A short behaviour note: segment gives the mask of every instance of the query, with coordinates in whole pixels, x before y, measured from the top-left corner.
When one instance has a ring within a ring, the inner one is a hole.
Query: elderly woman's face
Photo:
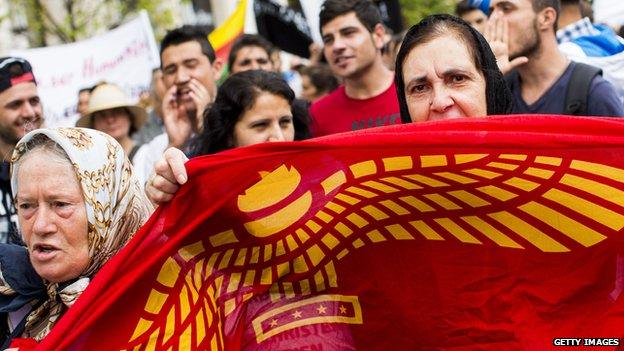
[[[406,57],[402,68],[405,88],[405,96],[412,122],[418,122],[465,117],[481,117],[487,115],[487,107],[485,91],[486,85],[482,72],[476,68],[475,64],[464,42],[451,35],[445,35],[423,44],[415,46]]]
[[[22,234],[28,249],[31,262],[37,273],[43,278],[51,282],[63,282],[78,277],[89,265],[88,242],[88,224],[85,203],[79,183],[69,161],[63,159],[46,151],[34,150],[21,161],[17,176],[18,190],[16,197],[18,216]]]

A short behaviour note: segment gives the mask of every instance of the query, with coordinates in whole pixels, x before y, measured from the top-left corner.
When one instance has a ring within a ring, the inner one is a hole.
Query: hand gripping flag
[[[269,143],[194,159],[188,163],[189,181],[169,204],[160,208],[129,244],[102,269],[85,292],[38,347],[45,350],[393,350],[546,350],[554,348],[553,338],[620,338],[624,336],[624,246],[624,123],[618,120],[538,116],[520,116],[395,126],[342,134],[299,143]]]

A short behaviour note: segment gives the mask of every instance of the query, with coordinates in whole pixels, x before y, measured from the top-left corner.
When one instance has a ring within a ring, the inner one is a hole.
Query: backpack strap
[[[135,144],[132,148],[129,154],[128,153],[128,158],[130,162],[132,162],[134,157],[139,149],[141,145]]]
[[[587,102],[589,93],[589,89],[592,81],[597,75],[602,75],[602,69],[582,63],[576,62],[566,89],[565,104],[564,114],[569,115],[574,115],[583,116],[587,115]]]

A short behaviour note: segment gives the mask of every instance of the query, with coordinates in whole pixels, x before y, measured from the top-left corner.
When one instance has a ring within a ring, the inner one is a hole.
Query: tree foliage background
[[[18,29],[20,33],[27,36],[31,47],[36,47],[59,43],[67,43],[91,37],[100,32],[116,27],[142,10],[146,10],[154,29],[157,41],[164,35],[164,31],[174,25],[174,16],[171,9],[164,5],[168,0],[7,0],[9,10],[6,16],[0,20],[10,19],[19,22]],[[436,13],[452,13],[456,0],[400,0],[404,23],[407,29],[425,16]],[[289,4],[298,8],[300,0],[289,0]],[[180,0],[187,3],[191,0]]]
[[[0,20],[10,19],[19,22],[19,28],[27,37],[32,47],[46,46],[52,43],[66,43],[73,42],[90,37],[99,32],[116,27],[142,10],[146,10],[149,16],[157,38],[164,34],[159,33],[159,29],[172,27],[173,21],[173,15],[170,8],[163,6],[164,0],[112,0],[104,1],[82,0],[8,0],[8,13],[6,17]]]
[[[428,15],[442,13],[453,13],[456,2],[455,0],[400,0],[401,7],[406,27],[406,29],[419,22],[420,20]]]

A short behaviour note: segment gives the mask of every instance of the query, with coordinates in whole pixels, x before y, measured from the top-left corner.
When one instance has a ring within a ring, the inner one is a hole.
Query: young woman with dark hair
[[[309,137],[309,119],[305,102],[295,99],[295,94],[289,86],[277,73],[259,70],[253,70],[233,74],[219,88],[215,102],[204,113],[203,131],[191,142],[191,157],[215,153],[229,149],[267,142],[301,140]],[[170,148],[165,153],[163,158],[156,164],[155,173],[146,185],[146,194],[155,203],[168,202],[177,190],[186,180],[186,171],[183,164],[189,159],[178,149]]]
[[[276,141],[290,141],[303,139],[308,137],[307,111],[296,106],[294,92],[277,73],[259,70],[241,72],[233,75],[226,80],[219,89],[215,102],[204,113],[204,126],[202,131],[192,142],[191,149],[193,155],[201,155],[210,154],[236,147],[245,146],[263,142]]]

